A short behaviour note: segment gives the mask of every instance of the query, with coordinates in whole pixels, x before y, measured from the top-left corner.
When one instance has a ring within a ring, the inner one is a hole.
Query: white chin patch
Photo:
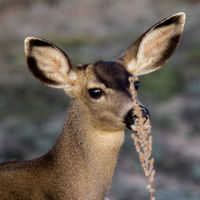
[[[136,129],[137,127],[137,125],[134,124],[129,127],[134,131],[138,130]]]

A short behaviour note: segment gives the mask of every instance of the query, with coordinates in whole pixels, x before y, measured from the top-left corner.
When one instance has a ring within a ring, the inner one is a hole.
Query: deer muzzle
[[[134,115],[134,110],[133,108],[129,110],[127,114],[124,118],[124,123],[125,123],[127,128],[130,130],[132,130],[131,125],[134,125],[136,121],[137,117],[138,116]],[[142,112],[142,114],[144,118],[149,119],[150,115],[149,111],[148,110],[148,109],[141,105],[140,105]]]

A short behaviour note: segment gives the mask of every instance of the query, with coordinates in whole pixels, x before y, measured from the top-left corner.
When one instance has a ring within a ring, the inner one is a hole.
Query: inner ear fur
[[[121,56],[116,59],[117,62],[124,64],[129,72],[137,76],[149,73],[154,71],[160,68],[169,58],[174,52],[178,45],[183,29],[185,22],[185,13],[179,13],[174,15],[173,15],[164,19],[153,26],[133,43]]]
[[[25,52],[27,64],[29,69],[37,79],[38,79],[45,84],[52,87],[60,88],[69,87],[69,84],[76,78],[76,74],[70,61],[68,57],[60,48],[55,45],[54,44],[42,39],[34,37],[27,37],[25,40]]]

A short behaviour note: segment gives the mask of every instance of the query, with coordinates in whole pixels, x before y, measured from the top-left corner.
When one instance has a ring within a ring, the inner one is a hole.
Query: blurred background
[[[166,1],[152,0],[70,0],[0,0],[0,162],[13,159],[21,160],[34,158],[47,152],[55,142],[62,129],[69,101],[62,91],[46,87],[33,78],[26,66],[24,52],[24,38],[28,36],[38,36],[51,41],[63,48],[74,63],[87,63],[102,59],[109,60],[117,56],[152,25],[163,18],[175,13],[182,11],[187,14],[186,26],[178,50],[162,69],[140,79],[139,95],[141,100],[151,113],[152,132],[154,140],[153,145],[153,155],[155,159],[156,175],[155,179],[156,197],[160,200],[200,200],[200,194],[200,58],[200,0],[170,0]],[[108,197],[112,200],[137,200],[149,199],[149,195],[146,189],[147,182],[140,164],[129,132],[127,132],[125,142],[121,150],[112,185]]]

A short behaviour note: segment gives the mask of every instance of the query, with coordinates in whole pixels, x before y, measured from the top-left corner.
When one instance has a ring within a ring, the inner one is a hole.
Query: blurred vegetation
[[[142,82],[142,86],[141,88],[143,93],[146,95],[152,96],[156,100],[161,102],[162,101],[166,100],[179,93],[180,93],[184,86],[183,82],[181,80],[180,73],[176,67],[177,66],[164,66],[162,69],[141,78],[140,82]]]
[[[89,63],[98,60],[111,60],[121,53],[141,34],[160,19],[177,12],[184,11],[187,15],[186,27],[178,50],[162,69],[153,73],[140,78],[139,96],[142,103],[149,108],[151,115],[151,120],[153,128],[152,132],[154,140],[153,155],[156,160],[156,177],[155,184],[157,200],[196,200],[200,199],[200,193],[199,189],[200,179],[200,98],[200,43],[199,39],[200,31],[200,4],[198,0],[189,1],[171,0],[167,1],[149,0],[127,0],[123,1],[117,0],[87,0],[83,1],[45,0],[20,0],[16,1],[10,0],[0,0],[0,7],[0,121],[0,161],[12,159],[30,159],[42,155],[50,149],[61,131],[69,103],[69,99],[61,91],[44,86],[33,78],[26,67],[23,46],[23,41],[26,36],[37,36],[51,41],[64,49],[74,63]],[[120,152],[119,160],[109,196],[110,200],[119,200],[148,199],[148,192],[144,189],[147,183],[140,166],[129,132],[127,131],[125,143]]]

